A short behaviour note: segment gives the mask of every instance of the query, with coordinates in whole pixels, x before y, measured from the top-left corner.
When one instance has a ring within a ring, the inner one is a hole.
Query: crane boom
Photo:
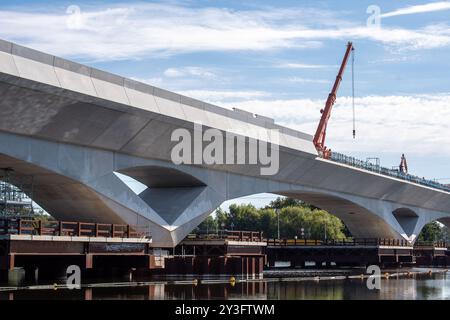
[[[314,137],[313,142],[320,156],[327,159],[331,156],[331,150],[325,146],[325,141],[327,124],[330,117],[332,108],[335,103],[336,99],[336,94],[339,88],[345,68],[347,64],[351,51],[354,50],[352,42],[348,42],[346,51],[338,73],[333,87],[331,92],[328,96],[324,109],[321,109],[321,113],[322,115],[317,129]]]

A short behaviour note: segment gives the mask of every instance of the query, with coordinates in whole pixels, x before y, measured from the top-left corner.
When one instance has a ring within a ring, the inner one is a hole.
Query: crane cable
[[[353,138],[354,140],[356,136],[356,132],[355,107],[355,90],[354,71],[354,48],[352,48],[352,106],[353,124]]]

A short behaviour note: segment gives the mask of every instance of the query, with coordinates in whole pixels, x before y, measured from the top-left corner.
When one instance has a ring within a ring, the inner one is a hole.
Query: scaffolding
[[[19,176],[15,175],[13,170],[8,168],[0,170],[0,218],[16,218],[14,217],[28,218],[34,216],[33,206],[33,202],[31,198],[32,194],[32,178],[28,176]]]

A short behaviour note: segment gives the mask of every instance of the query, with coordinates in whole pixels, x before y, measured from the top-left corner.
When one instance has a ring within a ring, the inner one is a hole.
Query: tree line
[[[321,240],[328,239],[344,239],[350,235],[341,220],[325,211],[297,200],[289,198],[278,198],[263,208],[257,208],[251,204],[243,204],[239,205],[235,204],[230,205],[228,211],[219,208],[215,211],[215,215],[211,215],[198,226],[195,232],[200,233],[214,233],[222,229],[233,230],[258,231],[263,231],[264,237],[269,238],[278,238],[278,229],[280,234],[280,238],[293,239],[296,237],[300,239],[304,238]]]
[[[228,210],[224,210],[219,208],[199,225],[194,231],[194,233],[216,233],[225,230],[262,231],[265,238],[274,239],[295,239],[338,240],[351,238],[351,234],[348,230],[343,222],[337,217],[325,211],[301,201],[290,198],[282,198],[280,197],[270,202],[270,204],[262,208],[257,208],[251,204],[234,204],[230,205]],[[442,226],[436,222],[432,222],[425,226],[419,236],[419,241],[450,241],[450,236],[448,228]]]

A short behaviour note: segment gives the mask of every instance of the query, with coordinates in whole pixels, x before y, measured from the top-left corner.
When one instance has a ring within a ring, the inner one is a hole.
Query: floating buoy
[[[385,278],[388,279],[389,279],[390,276],[389,273],[386,272],[385,274]]]
[[[196,286],[198,285],[198,280],[196,279],[193,280],[193,285]]]
[[[229,281],[231,286],[234,286],[236,284],[236,280],[235,277],[231,276],[233,277],[230,277]]]
[[[432,270],[429,270],[428,273],[429,276],[432,276]]]
[[[53,285],[53,289],[56,290],[57,290],[57,283],[54,283]]]

